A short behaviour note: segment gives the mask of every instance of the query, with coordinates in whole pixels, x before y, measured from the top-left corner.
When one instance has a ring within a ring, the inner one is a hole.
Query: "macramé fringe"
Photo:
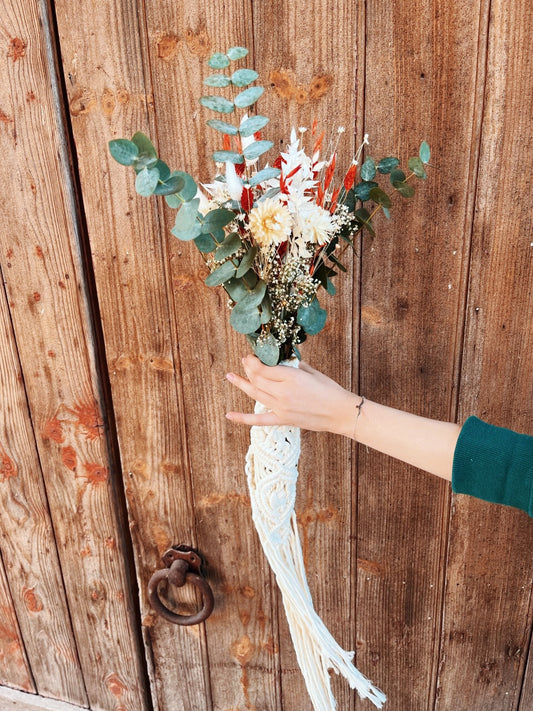
[[[280,588],[297,657],[315,711],[334,711],[337,705],[331,689],[329,669],[343,675],[362,698],[367,698],[380,710],[387,697],[352,664],[354,653],[343,650],[330,633],[314,609],[307,581],[294,508],[300,449],[300,432],[298,428],[283,426],[262,427],[254,425],[251,429],[251,442],[246,459],[246,471],[250,493],[253,519],[265,553]],[[266,412],[261,403],[256,403],[255,412]]]

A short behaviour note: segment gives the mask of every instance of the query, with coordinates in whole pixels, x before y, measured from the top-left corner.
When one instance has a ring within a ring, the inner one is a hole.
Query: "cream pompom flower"
[[[256,205],[249,213],[249,228],[253,238],[257,245],[262,249],[266,249],[272,245],[278,245],[286,241],[290,237],[292,229],[292,217],[287,207],[278,200],[270,198],[265,198]]]
[[[313,203],[309,203],[300,208],[299,214],[301,229],[301,236],[307,243],[324,244],[329,242],[336,228],[331,215],[328,211]]]

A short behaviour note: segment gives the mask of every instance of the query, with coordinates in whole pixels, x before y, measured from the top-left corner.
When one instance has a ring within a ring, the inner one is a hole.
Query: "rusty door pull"
[[[201,573],[202,558],[192,548],[186,545],[180,545],[171,548],[163,555],[162,560],[166,567],[155,572],[148,583],[148,598],[153,609],[171,623],[181,625],[196,625],[208,618],[214,608],[214,596],[208,583]],[[203,602],[203,606],[197,613],[187,616],[182,615],[172,612],[161,600],[158,589],[160,583],[164,580],[176,587],[181,587],[188,583],[195,585],[201,591]]]

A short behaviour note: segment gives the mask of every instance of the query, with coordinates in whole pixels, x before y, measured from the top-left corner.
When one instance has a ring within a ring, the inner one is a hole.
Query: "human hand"
[[[248,425],[290,425],[313,431],[327,431],[348,436],[353,436],[359,398],[343,388],[331,379],[303,362],[296,368],[280,365],[273,367],[264,365],[257,357],[249,355],[242,360],[247,379],[233,373],[228,373],[226,377],[233,384],[255,400],[263,404],[270,411],[263,414],[249,414],[237,412],[228,412],[226,417],[232,421]]]

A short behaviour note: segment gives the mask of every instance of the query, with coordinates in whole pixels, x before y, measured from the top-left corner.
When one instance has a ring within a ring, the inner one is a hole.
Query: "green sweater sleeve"
[[[475,417],[469,417],[463,425],[455,449],[452,474],[452,488],[454,492],[467,494],[491,502],[503,504],[519,508],[533,516],[533,437],[488,424]]]

